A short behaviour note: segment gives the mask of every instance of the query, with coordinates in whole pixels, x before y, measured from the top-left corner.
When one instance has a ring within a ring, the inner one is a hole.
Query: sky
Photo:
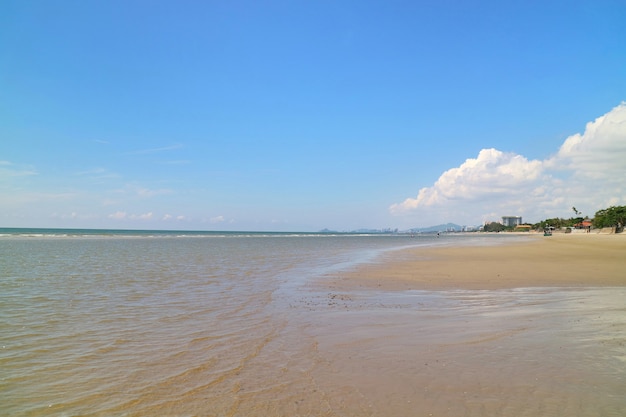
[[[532,223],[549,217],[574,217],[573,207],[591,218],[598,209],[626,204],[626,4],[623,0],[575,1],[395,1],[281,1],[5,0],[0,3],[0,227],[48,227],[195,230],[306,231],[425,227],[450,222],[462,225],[477,225],[517,215]]]

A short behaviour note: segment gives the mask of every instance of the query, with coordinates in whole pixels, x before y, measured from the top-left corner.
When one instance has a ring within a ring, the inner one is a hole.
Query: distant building
[[[592,221],[588,219],[584,219],[583,221],[574,225],[574,228],[579,229],[587,229],[587,230],[591,229],[592,225]]]
[[[518,226],[522,224],[522,217],[520,216],[503,216],[502,219],[502,224],[506,227],[514,227]]]

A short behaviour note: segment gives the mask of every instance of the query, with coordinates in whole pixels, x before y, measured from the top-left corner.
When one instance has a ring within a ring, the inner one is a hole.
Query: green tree
[[[535,228],[539,229],[543,229],[549,226],[557,228],[566,227],[568,222],[564,219],[560,218],[551,218],[549,219],[545,219],[534,225]]]
[[[593,221],[594,227],[598,228],[609,227],[615,227],[616,231],[621,231],[626,223],[626,206],[613,206],[608,208],[600,210],[596,212],[595,217]]]
[[[504,230],[505,230],[505,226],[500,223],[494,222],[490,222],[492,223],[486,223],[484,226],[484,231],[487,232],[500,232]]]

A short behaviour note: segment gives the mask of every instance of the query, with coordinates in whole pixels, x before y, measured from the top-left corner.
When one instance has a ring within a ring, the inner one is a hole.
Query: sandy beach
[[[452,246],[411,249],[400,254],[392,253],[379,264],[367,266],[341,275],[331,284],[340,288],[344,282],[349,288],[354,285],[379,287],[386,290],[417,289],[427,290],[448,289],[493,289],[535,287],[571,287],[626,286],[626,234],[557,234],[547,237],[537,234],[528,235],[528,239],[495,246],[466,246],[459,238],[459,243]]]
[[[328,400],[327,415],[426,416],[626,416],[626,401],[623,394],[626,383],[626,259],[626,235],[556,234],[550,237],[537,236],[493,246],[466,246],[461,240],[452,246],[414,249],[387,254],[382,261],[327,278],[321,285],[331,291],[311,309],[309,334],[316,340],[316,349],[326,366],[319,366],[313,375],[318,384],[337,394]]]

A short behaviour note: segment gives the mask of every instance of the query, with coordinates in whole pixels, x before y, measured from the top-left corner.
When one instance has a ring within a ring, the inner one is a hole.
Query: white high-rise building
[[[502,224],[505,226],[510,227],[514,227],[522,224],[522,217],[520,216],[503,216],[502,219]]]

